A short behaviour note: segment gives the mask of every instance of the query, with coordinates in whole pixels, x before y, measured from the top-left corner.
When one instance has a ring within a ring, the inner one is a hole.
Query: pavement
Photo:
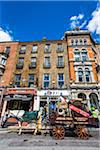
[[[67,136],[62,140],[56,140],[52,138],[49,134],[45,135],[38,135],[34,136],[33,134],[25,133],[21,133],[23,134],[19,136],[17,133],[11,132],[7,129],[4,129],[0,128],[0,150],[33,150],[99,150],[100,148],[100,138],[99,134],[100,128],[98,129],[90,129],[90,136],[89,140],[81,140],[76,137],[72,136],[74,135]]]

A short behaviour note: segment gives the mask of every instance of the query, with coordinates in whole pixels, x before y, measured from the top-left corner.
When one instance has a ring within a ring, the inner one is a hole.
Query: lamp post
[[[6,93],[6,88],[8,87],[4,87],[4,89],[3,87],[1,93],[0,106],[0,110],[1,114],[0,125],[1,125],[2,120],[6,109],[7,103],[7,101],[4,101],[2,109],[1,107],[3,99],[4,94]],[[6,82],[2,80],[1,82],[3,83]]]

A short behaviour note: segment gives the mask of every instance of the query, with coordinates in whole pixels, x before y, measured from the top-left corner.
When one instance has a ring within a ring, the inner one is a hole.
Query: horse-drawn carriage
[[[91,120],[95,119],[91,116],[91,114],[82,102],[81,100],[74,100],[66,101],[68,100],[62,97],[59,97],[59,99],[53,103],[52,104],[53,107],[50,107],[51,104],[47,105],[46,104],[47,109],[45,109],[45,114],[43,118],[43,114],[39,111],[28,112],[22,111],[24,112],[19,111],[15,113],[18,115],[11,114],[11,111],[10,113],[3,122],[2,127],[6,127],[12,124],[10,120],[13,119],[14,121],[14,127],[18,127],[19,131],[19,134],[21,134],[22,130],[25,129],[29,129],[29,128],[34,130],[34,134],[35,134],[39,131],[41,131],[42,133],[43,122],[45,118],[45,127],[49,126],[48,127],[50,132],[53,137],[58,140],[59,139],[63,139],[67,131],[70,130],[81,139],[88,139],[89,137],[88,127],[93,126],[93,121]],[[20,115],[18,114],[23,113]],[[47,128],[44,129],[47,130]]]

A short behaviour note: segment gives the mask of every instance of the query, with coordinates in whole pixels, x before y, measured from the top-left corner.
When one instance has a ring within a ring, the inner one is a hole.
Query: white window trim
[[[44,76],[45,74],[49,74],[49,87],[47,88],[50,88],[51,84],[51,77],[50,73],[44,73],[43,76],[42,83],[42,87],[45,88],[44,85]]]
[[[62,87],[63,88],[65,86],[65,77],[64,73],[58,73],[57,76],[57,87],[60,88],[58,82],[59,81],[58,78],[58,74],[63,74],[63,78],[64,80],[60,80],[63,81],[64,81],[64,83]]]

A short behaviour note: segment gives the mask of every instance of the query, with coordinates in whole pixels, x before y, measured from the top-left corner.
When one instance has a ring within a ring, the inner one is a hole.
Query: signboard
[[[40,90],[42,91],[37,91],[37,95],[42,96],[67,96],[71,93],[67,90]]]
[[[8,89],[6,93],[7,94],[32,94],[36,95],[37,93],[38,92],[34,89]]]
[[[40,97],[38,96],[34,96],[34,105],[33,110],[35,111],[39,111],[40,107]]]
[[[84,116],[85,117],[89,117],[90,115],[86,112],[70,104],[69,107],[70,109]]]

